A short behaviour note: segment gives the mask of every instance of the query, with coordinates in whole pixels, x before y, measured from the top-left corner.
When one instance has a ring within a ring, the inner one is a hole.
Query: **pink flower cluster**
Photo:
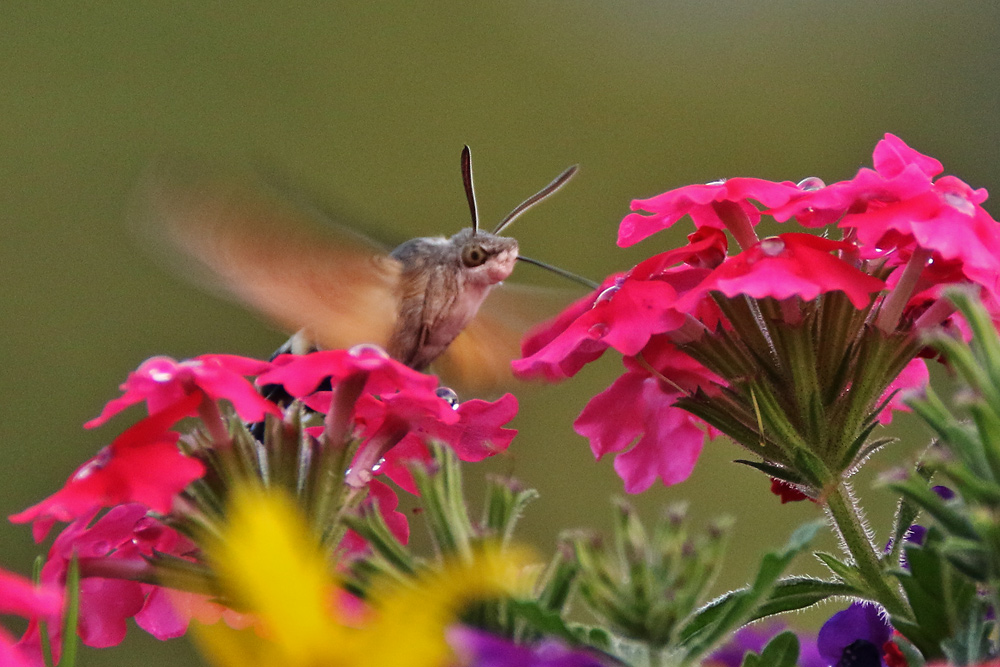
[[[506,450],[517,431],[503,427],[517,414],[517,400],[509,394],[494,402],[472,400],[456,404],[443,395],[436,378],[413,371],[371,345],[348,350],[333,350],[301,356],[283,355],[269,363],[230,355],[206,355],[180,362],[162,356],[146,361],[121,384],[122,396],[108,403],[100,415],[86,426],[98,427],[129,406],[144,402],[149,412],[73,473],[62,488],[47,499],[9,518],[16,523],[33,523],[35,540],[42,541],[56,522],[70,523],[55,539],[42,570],[42,583],[56,588],[64,586],[69,560],[75,554],[81,560],[80,635],[86,645],[101,647],[116,645],[123,639],[128,617],[161,640],[183,634],[191,617],[212,623],[221,617],[232,625],[246,624],[247,620],[200,595],[170,590],[151,583],[150,558],[155,554],[197,561],[198,545],[169,526],[161,517],[183,518],[191,503],[184,490],[207,473],[209,459],[186,453],[179,447],[185,418],[196,417],[216,449],[233,446],[225,416],[225,403],[245,422],[260,422],[268,414],[281,418],[284,408],[264,397],[257,387],[280,384],[288,394],[324,415],[324,426],[305,429],[318,448],[358,446],[345,484],[368,489],[367,503],[376,504],[393,534],[405,544],[410,531],[404,514],[396,511],[397,499],[394,489],[374,478],[382,476],[415,493],[408,463],[429,458],[428,439],[446,442],[462,460],[476,461]],[[38,625],[34,622],[22,641],[26,653],[38,652]],[[367,548],[360,536],[349,532],[341,548],[353,553]],[[58,622],[49,627],[53,639],[58,639]]]
[[[632,204],[633,212],[623,219],[618,234],[619,246],[630,246],[689,217],[695,227],[687,245],[653,256],[624,273],[610,276],[597,290],[530,334],[522,344],[523,358],[513,363],[516,374],[556,381],[572,376],[611,347],[624,355],[626,374],[590,402],[575,423],[575,430],[589,439],[595,456],[618,454],[614,465],[630,493],[645,490],[658,478],[668,485],[688,478],[706,437],[714,432],[705,422],[675,405],[682,399],[707,400],[728,388],[732,379],[714,374],[683,351],[684,346],[708,336],[724,336],[734,328],[722,307],[745,299],[775,301],[784,325],[796,325],[801,319],[802,305],[833,293],[843,294],[855,310],[869,310],[868,323],[886,333],[914,333],[949,321],[954,309],[941,295],[945,287],[961,283],[974,286],[996,320],[999,314],[1000,228],[981,205],[988,195],[951,176],[941,176],[942,165],[888,133],[874,149],[874,169],[863,168],[850,180],[825,185],[815,177],[797,183],[741,178],[679,188]],[[927,377],[923,360],[915,358],[883,396],[894,398],[880,417],[887,422],[892,409],[901,409],[895,390],[923,385]],[[765,214],[778,222],[794,221],[818,234],[790,232],[759,240],[755,228]],[[739,247],[730,255],[727,230]]]
[[[28,619],[32,626],[37,626],[39,621],[55,624],[59,623],[63,605],[63,596],[60,588],[48,585],[35,586],[32,582],[19,575],[0,569],[0,614],[17,615]],[[0,664],[10,667],[27,667],[39,663],[33,648],[23,642],[18,643],[4,628],[0,627]]]

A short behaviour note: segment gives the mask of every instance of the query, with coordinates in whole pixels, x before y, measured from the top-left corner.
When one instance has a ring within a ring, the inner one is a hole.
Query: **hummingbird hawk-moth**
[[[153,174],[144,197],[153,230],[187,258],[183,270],[202,284],[214,285],[295,334],[285,347],[298,353],[318,348],[343,348],[362,343],[378,344],[393,358],[419,371],[433,365],[448,383],[470,391],[498,389],[510,379],[509,361],[518,354],[520,336],[554,306],[551,298],[538,298],[537,289],[505,284],[518,259],[541,264],[520,255],[517,240],[500,235],[517,217],[561,188],[578,170],[574,165],[507,215],[491,233],[480,229],[468,146],[464,147],[461,160],[463,181],[473,224],[450,237],[415,237],[390,251],[355,230],[324,221],[322,231],[303,224],[306,213],[278,197],[265,195],[265,188],[206,181],[187,174]]]

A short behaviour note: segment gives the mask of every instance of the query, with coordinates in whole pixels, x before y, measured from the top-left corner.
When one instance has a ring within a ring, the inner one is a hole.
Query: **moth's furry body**
[[[517,240],[467,228],[449,238],[437,237],[412,239],[398,246],[389,256],[401,262],[400,286],[398,312],[394,328],[387,344],[387,352],[393,358],[417,370],[424,370],[445,350],[474,317],[493,287],[511,275],[518,253]],[[470,248],[482,252],[484,259],[479,266],[470,266],[462,259],[470,254]]]

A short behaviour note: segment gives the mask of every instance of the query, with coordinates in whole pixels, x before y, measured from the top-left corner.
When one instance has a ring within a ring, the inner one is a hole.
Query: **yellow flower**
[[[279,492],[242,489],[234,495],[228,513],[229,520],[221,538],[205,550],[228,600],[259,619],[255,629],[235,630],[222,624],[196,628],[200,645],[213,663],[225,667],[285,665],[292,667],[386,666],[442,667],[453,657],[444,637],[445,630],[470,601],[526,593],[529,583],[524,575],[529,559],[525,551],[484,548],[465,561],[454,560],[438,570],[428,570],[413,581],[377,581],[369,601],[372,608],[361,628],[338,624],[334,602],[340,587],[292,500]]]

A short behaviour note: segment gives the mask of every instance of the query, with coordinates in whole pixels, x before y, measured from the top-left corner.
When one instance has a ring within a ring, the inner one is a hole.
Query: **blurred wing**
[[[214,287],[263,314],[288,331],[306,330],[307,335],[323,347],[339,348],[365,342],[386,345],[395,323],[401,263],[387,255],[385,250],[354,231],[325,223],[322,231],[309,224],[309,216],[266,194],[263,188],[191,176],[191,170],[170,172],[161,167],[148,181],[143,193],[141,219],[155,239],[166,242],[175,264],[203,287]]]
[[[492,290],[476,316],[433,364],[435,370],[440,373],[445,383],[463,393],[490,394],[511,386],[515,380],[510,367],[511,360],[520,357],[520,341],[531,327],[555,315],[580,295],[578,290],[553,289],[505,283]]]

